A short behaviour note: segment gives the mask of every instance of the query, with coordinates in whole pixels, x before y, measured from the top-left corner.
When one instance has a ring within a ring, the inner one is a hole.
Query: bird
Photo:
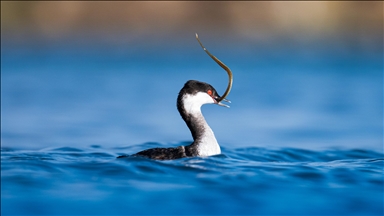
[[[177,98],[177,109],[187,126],[191,132],[194,141],[190,145],[165,148],[153,148],[140,151],[130,156],[139,157],[143,157],[156,160],[171,160],[189,157],[203,157],[221,154],[221,149],[212,130],[206,121],[201,111],[201,106],[205,104],[216,104],[225,107],[230,107],[226,104],[224,104],[220,101],[225,101],[231,103],[226,98],[232,88],[233,78],[231,70],[223,63],[213,55],[204,47],[199,38],[196,32],[196,38],[200,45],[207,54],[226,71],[229,77],[228,87],[222,97],[219,95],[213,86],[207,83],[195,80],[190,80],[186,82],[180,91]],[[117,156],[120,158],[129,157],[130,155]]]

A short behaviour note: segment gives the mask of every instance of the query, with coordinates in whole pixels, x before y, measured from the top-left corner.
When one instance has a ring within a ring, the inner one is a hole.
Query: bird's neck
[[[219,154],[221,153],[220,147],[211,128],[207,123],[201,111],[201,104],[191,103],[187,98],[183,98],[185,99],[178,104],[178,109],[183,119],[186,123],[191,132],[194,141],[192,145],[196,150],[199,156],[207,156]]]
[[[190,121],[186,122],[188,126],[188,127],[191,131],[194,141],[193,145],[195,145],[197,149],[199,156],[207,156],[219,154],[221,153],[220,147],[215,137],[214,133],[206,121],[204,117],[201,112],[199,114],[195,114],[190,116]]]

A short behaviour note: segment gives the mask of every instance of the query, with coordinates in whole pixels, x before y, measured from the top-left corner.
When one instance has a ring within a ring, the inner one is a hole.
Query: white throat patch
[[[193,95],[187,94],[184,96],[183,97],[184,105],[184,109],[185,109],[187,113],[193,114],[197,113],[201,113],[201,106],[205,104],[212,104],[214,103],[214,99],[206,93],[200,92],[196,93],[198,94]]]

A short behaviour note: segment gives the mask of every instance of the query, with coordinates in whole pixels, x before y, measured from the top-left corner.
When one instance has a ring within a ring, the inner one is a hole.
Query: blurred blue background
[[[383,215],[383,164],[383,2],[274,2],[79,2],[47,2],[43,1],[23,2],[1,1],[1,215],[169,215],[174,214],[209,215]],[[187,80],[194,79],[210,83],[222,94],[228,82],[227,74],[202,50],[195,38],[196,31],[205,47],[232,69],[234,76],[233,88],[228,97],[232,102],[230,109],[206,104],[202,109],[222,148],[222,154],[210,157],[197,157],[168,161],[156,161],[137,157],[115,158],[120,155],[133,153],[147,148],[185,145],[193,139],[176,109],[176,99],[179,91]]]
[[[232,148],[249,146],[264,147],[294,147],[315,149],[332,147],[353,148],[365,148],[382,151],[383,129],[383,2],[37,2],[1,2],[1,147],[36,149],[55,146],[81,147],[95,145],[107,147],[128,146],[146,142],[173,143],[191,140],[190,133],[176,110],[176,99],[178,92],[187,80],[194,79],[210,83],[222,94],[226,88],[227,76],[203,51],[195,39],[195,31],[209,50],[231,68],[234,74],[233,90],[228,97],[232,102],[230,110],[209,104],[203,107],[203,111],[220,144],[225,147]]]

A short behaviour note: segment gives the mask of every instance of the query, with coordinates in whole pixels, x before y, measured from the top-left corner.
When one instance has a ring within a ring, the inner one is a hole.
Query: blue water
[[[172,161],[153,161],[141,158],[116,159],[117,155],[130,154],[151,147],[167,147],[185,144],[191,141],[191,135],[176,110],[176,94],[187,80],[194,79],[211,83],[221,94],[226,88],[227,76],[200,48],[194,38],[175,45],[173,41],[131,44],[101,44],[91,41],[52,43],[48,42],[12,43],[2,38],[1,71],[1,215],[31,215],[35,214],[58,215],[167,215],[171,214],[200,215],[216,214],[279,215],[383,215],[384,172],[383,129],[383,50],[359,50],[357,46],[339,46],[337,42],[326,42],[297,46],[293,44],[242,44],[236,41],[226,42],[205,40],[200,37],[207,48],[231,68],[234,74],[233,90],[228,97],[232,102],[230,109],[206,104],[202,109],[222,148],[223,154],[205,158],[189,158]]]
[[[42,214],[52,215],[56,214],[73,215],[139,215],[143,214],[158,215],[180,214],[185,215],[219,214],[224,215],[235,214],[260,215],[310,215],[383,215],[383,176],[384,155],[373,151],[355,149],[351,150],[330,149],[322,152],[290,148],[278,149],[252,148],[223,149],[223,154],[205,158],[189,158],[171,161],[157,161],[134,157],[115,160],[116,156],[142,148],[162,146],[158,143],[148,143],[143,145],[107,149],[97,146],[86,148],[63,147],[59,148],[49,148],[36,151],[9,149],[2,149],[2,188],[1,192],[2,215],[15,214],[25,215]]]

